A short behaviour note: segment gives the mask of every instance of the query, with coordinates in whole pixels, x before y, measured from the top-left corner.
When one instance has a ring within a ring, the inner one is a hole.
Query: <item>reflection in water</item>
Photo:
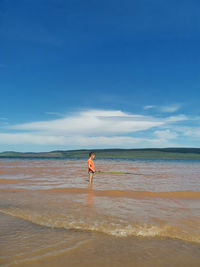
[[[94,205],[94,196],[93,198],[94,193],[92,188],[92,184],[91,182],[88,186],[88,191],[87,198],[86,202],[88,206],[93,207]]]

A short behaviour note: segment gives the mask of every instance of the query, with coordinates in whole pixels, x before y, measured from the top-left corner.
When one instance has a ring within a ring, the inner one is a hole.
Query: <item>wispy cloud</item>
[[[168,116],[170,117],[166,118],[166,121],[170,122],[174,122],[185,121],[189,119],[186,115],[180,114],[181,115],[173,116]]]
[[[159,137],[158,138],[158,139],[163,140],[163,139],[166,140],[176,139],[178,135],[176,132],[172,132],[172,131],[168,129],[166,130],[158,130],[154,132],[155,136]]]
[[[179,136],[183,136],[184,131],[179,129],[182,126],[190,120],[190,118],[182,114],[171,116],[159,117],[128,113],[120,110],[104,110],[91,109],[69,114],[57,119],[4,126],[2,127],[3,131],[0,135],[0,144],[8,144],[12,145],[29,144],[41,146],[62,146],[71,148],[114,147],[153,147],[176,146],[180,146],[178,140]],[[185,136],[191,134],[188,126]],[[196,132],[195,136],[199,136],[200,130],[196,128]]]
[[[147,105],[143,107],[145,110],[152,109],[157,106],[151,105]]]
[[[27,144],[47,146],[63,146],[71,148],[89,148],[96,147],[94,148],[102,147],[100,148],[107,147],[122,147],[126,148],[141,147],[154,147],[173,146],[177,146],[177,144],[171,142],[167,139],[155,137],[153,138],[139,138],[127,136],[111,136],[113,137],[105,136],[83,136],[79,135],[69,136],[60,136],[46,135],[27,133],[0,133],[0,144],[18,145],[20,144],[22,145]]]
[[[175,105],[161,106],[160,109],[162,112],[171,113],[178,111],[180,109],[180,105],[178,104],[173,104]]]
[[[70,115],[63,118],[49,121],[43,121],[21,124],[10,126],[9,129],[13,129],[18,130],[48,132],[60,134],[65,134],[98,135],[125,134],[149,129],[153,127],[161,126],[164,122],[163,120],[154,118],[150,116],[136,115],[126,113],[119,110],[87,110],[81,112]]]
[[[143,107],[145,111],[146,110],[154,110],[165,113],[171,113],[175,112],[179,110],[181,106],[180,104],[172,104],[163,106],[151,105],[147,105]]]
[[[183,128],[179,128],[180,131],[181,129],[182,135],[194,138],[200,138],[200,127],[185,127]]]
[[[45,112],[45,114],[49,115],[53,115],[63,117],[64,115],[58,112]]]

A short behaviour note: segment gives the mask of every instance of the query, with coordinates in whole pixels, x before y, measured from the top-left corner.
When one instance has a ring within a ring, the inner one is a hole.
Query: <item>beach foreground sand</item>
[[[93,233],[85,233],[77,231],[72,231],[60,229],[51,229],[30,223],[21,219],[0,214],[0,224],[1,228],[4,232],[1,237],[6,235],[6,240],[1,238],[1,266],[18,266],[23,267],[27,266],[34,267],[45,266],[43,267],[64,266],[79,266],[83,267],[90,266],[133,266],[139,267],[148,266],[199,266],[200,261],[200,257],[199,245],[172,239],[160,238],[139,238],[135,237],[123,238],[111,236],[105,234]],[[10,243],[16,233],[18,234],[15,241],[20,242],[19,246],[15,243]],[[10,245],[14,246],[12,248],[8,247]],[[5,256],[5,262],[2,257]],[[23,245],[25,249],[22,251]],[[38,250],[38,243],[40,247]]]

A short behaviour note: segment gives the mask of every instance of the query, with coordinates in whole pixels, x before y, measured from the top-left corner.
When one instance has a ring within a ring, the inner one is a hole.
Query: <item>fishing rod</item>
[[[115,174],[130,174],[137,175],[141,175],[143,174],[129,172],[122,172],[108,171],[96,171],[96,173],[102,173]]]

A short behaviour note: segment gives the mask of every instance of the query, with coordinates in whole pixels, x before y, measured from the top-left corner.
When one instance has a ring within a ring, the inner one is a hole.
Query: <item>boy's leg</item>
[[[89,173],[89,182],[92,183],[93,178],[93,174],[91,173]]]

